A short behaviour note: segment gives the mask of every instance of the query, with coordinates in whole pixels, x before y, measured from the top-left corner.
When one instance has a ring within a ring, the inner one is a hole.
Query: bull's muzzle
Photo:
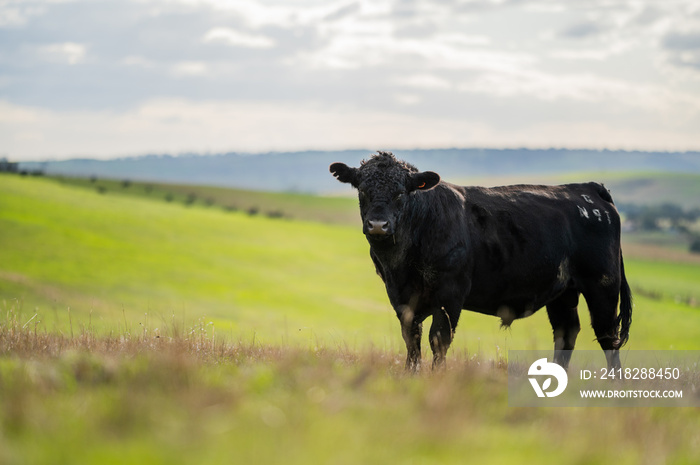
[[[390,228],[390,224],[388,221],[380,220],[367,220],[365,224],[365,234],[374,235],[387,235],[391,234]]]

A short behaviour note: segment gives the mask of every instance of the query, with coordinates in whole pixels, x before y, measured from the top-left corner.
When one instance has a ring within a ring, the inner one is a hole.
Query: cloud
[[[70,65],[74,65],[83,62],[85,58],[87,50],[86,45],[72,42],[65,42],[53,44],[45,45],[38,48],[40,54],[50,61],[60,63],[65,63]]]
[[[407,87],[430,90],[448,90],[453,86],[448,80],[433,74],[413,74],[411,75],[397,77],[395,80],[396,84]]]
[[[33,117],[34,124],[0,120],[0,130],[12,140],[11,153],[70,153],[70,143],[81,153],[141,153],[154,150],[263,150],[323,146],[364,145],[395,141],[425,145],[528,142],[527,128],[564,118],[568,129],[549,137],[561,141],[566,133],[576,140],[576,123],[609,125],[605,140],[615,141],[613,128],[639,128],[645,135],[654,127],[689,141],[687,126],[698,125],[700,62],[697,31],[700,11],[695,0],[676,0],[672,3],[647,0],[439,0],[100,0],[0,2],[0,84],[2,96],[18,118]],[[82,140],[65,121],[95,130]],[[245,130],[233,137],[226,118]],[[245,112],[271,125],[243,121]],[[296,111],[308,128],[297,128]],[[274,131],[277,147],[270,147],[269,134]],[[21,143],[6,126],[24,135]],[[472,128],[471,136],[462,135],[460,127]],[[190,114],[208,123],[204,130]],[[1,136],[0,153],[9,146]],[[143,130],[130,123],[130,119],[144,125]],[[63,138],[58,129],[74,135]],[[291,120],[297,132],[287,130]]]
[[[401,105],[410,106],[415,105],[419,103],[423,100],[420,95],[405,93],[399,93],[394,95],[394,100]]]
[[[686,22],[683,29],[678,30],[676,29],[668,31],[665,35],[660,38],[660,46],[665,53],[666,62],[675,67],[696,72],[700,71],[700,31],[700,20]]]
[[[574,49],[562,49],[549,52],[552,58],[570,61],[590,60],[591,61],[605,61],[616,55],[623,54],[634,47],[634,43],[622,41],[612,41],[609,43],[596,48]]]
[[[309,2],[312,4],[296,4],[284,2],[264,2],[252,0],[170,0],[170,3],[185,5],[199,9],[207,9],[216,12],[219,17],[223,12],[226,16],[239,18],[250,30],[257,30],[270,26],[290,29],[305,24],[311,21],[316,21],[336,10],[339,4],[345,6],[345,2],[336,2],[329,5],[325,2],[320,5],[316,2]]]
[[[251,34],[238,31],[228,28],[218,27],[208,31],[202,39],[206,43],[222,43],[229,46],[236,47],[241,47],[258,49],[271,48],[275,46],[275,41],[268,37],[258,34]]]
[[[664,10],[653,5],[645,5],[634,13],[631,19],[631,23],[637,26],[646,27],[653,27],[668,16]]]
[[[502,99],[513,97],[525,97],[550,102],[580,102],[587,105],[596,105],[600,108],[616,108],[618,112],[642,112],[648,115],[655,114],[664,118],[697,119],[700,115],[700,96],[691,92],[669,89],[665,86],[645,83],[637,83],[615,78],[601,77],[591,73],[581,74],[553,74],[533,69],[510,73],[486,73],[475,77],[472,81],[464,82],[458,87],[458,91],[475,94],[489,94]]]
[[[419,146],[426,147],[461,142],[456,136],[478,131],[483,125],[476,123],[467,124],[447,119],[428,118],[388,111],[368,112],[362,108],[318,108],[314,106],[272,103],[261,101],[249,102],[215,101],[197,102],[179,99],[159,99],[146,102],[137,108],[123,112],[91,111],[56,112],[0,102],[0,137],[4,142],[3,151],[14,158],[25,159],[45,157],[47,144],[52,147],[51,155],[58,157],[84,156],[101,158],[110,156],[149,153],[179,153],[185,151],[247,151],[305,149],[336,149],[361,146],[382,147],[401,145],[405,147]],[[421,129],[407,132],[408,127]]]
[[[359,35],[345,35],[339,34],[332,37],[325,46],[309,53],[300,53],[299,64],[314,68],[347,69],[400,66],[427,69],[439,69],[504,70],[516,68],[536,61],[533,56],[527,53],[493,50],[483,50],[480,46],[489,43],[485,38],[452,33],[435,35],[429,38],[418,39],[408,38],[398,38],[384,28]]]
[[[31,6],[13,5],[11,3],[8,5],[0,5],[0,28],[15,27],[24,27],[32,17],[44,14],[46,12],[46,8],[39,6]]]
[[[361,9],[361,6],[359,2],[353,2],[346,5],[339,6],[339,7],[322,18],[324,22],[331,22],[341,20],[347,17],[360,13]]]
[[[571,39],[582,39],[596,36],[602,33],[606,29],[598,22],[588,20],[575,23],[560,31],[559,37]]]
[[[138,55],[130,55],[123,58],[120,63],[126,66],[146,68],[152,68],[155,66],[154,62],[143,57]]]
[[[458,118],[388,110],[367,112],[363,107],[321,107],[254,101],[244,103],[231,101],[196,101],[177,99],[156,99],[145,102],[137,108],[122,112],[98,111],[77,111],[59,112],[15,105],[0,101],[0,138],[3,142],[3,152],[18,160],[76,157],[104,158],[149,153],[162,153],[247,151],[367,148],[420,148],[462,146],[505,147],[527,146],[531,147],[564,146],[569,147],[682,150],[699,146],[697,131],[649,124],[641,133],[634,122],[624,122],[614,125],[593,118],[573,120],[528,121],[514,129],[501,127],[497,121],[482,117]]]
[[[183,77],[184,76],[200,76],[205,75],[208,71],[208,67],[206,63],[194,61],[185,61],[183,62],[178,62],[172,67],[172,71],[175,76]]]
[[[683,32],[671,31],[662,38],[662,45],[665,49],[680,51],[689,51],[700,50],[700,31],[693,31]]]

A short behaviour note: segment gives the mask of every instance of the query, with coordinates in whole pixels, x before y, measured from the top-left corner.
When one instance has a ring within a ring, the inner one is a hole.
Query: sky
[[[41,0],[0,0],[0,156],[20,161],[77,158],[109,158],[150,154],[249,152],[308,150],[476,147],[513,148],[596,148],[667,151],[700,149],[700,3],[696,0]]]

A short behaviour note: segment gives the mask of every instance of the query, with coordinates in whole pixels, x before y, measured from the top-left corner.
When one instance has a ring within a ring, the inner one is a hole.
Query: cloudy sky
[[[19,160],[82,157],[104,158],[152,153],[164,153],[361,148],[466,147],[566,147],[679,150],[700,149],[700,2],[694,0],[101,0],[0,0],[0,155]]]

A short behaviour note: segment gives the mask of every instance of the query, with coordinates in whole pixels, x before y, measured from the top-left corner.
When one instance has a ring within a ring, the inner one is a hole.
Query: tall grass
[[[560,463],[682,464],[700,461],[700,444],[697,440],[697,411],[690,409],[658,409],[507,408],[505,364],[457,354],[443,371],[405,375],[402,355],[384,350],[349,351],[339,347],[294,348],[218,338],[204,322],[190,327],[179,323],[166,328],[98,335],[83,326],[71,335],[51,332],[10,312],[0,318],[0,464],[125,463],[181,464],[192,463],[367,463],[462,463],[476,461],[489,464]]]

